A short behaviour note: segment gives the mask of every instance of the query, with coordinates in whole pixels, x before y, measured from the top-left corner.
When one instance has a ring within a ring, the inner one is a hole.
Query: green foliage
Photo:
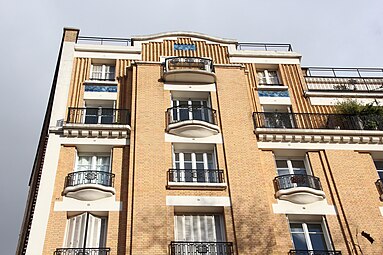
[[[383,106],[377,106],[372,103],[364,105],[360,103],[359,103],[355,100],[346,100],[346,101],[338,103],[336,106],[336,112],[340,114],[364,115],[379,115],[383,116]]]

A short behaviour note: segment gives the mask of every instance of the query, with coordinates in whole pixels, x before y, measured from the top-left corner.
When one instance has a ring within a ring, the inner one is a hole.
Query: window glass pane
[[[276,160],[277,169],[278,168],[288,168],[287,161],[285,160]]]
[[[383,171],[383,161],[374,161],[375,166],[377,170],[379,170]]]
[[[77,171],[84,171],[91,170],[92,160],[92,156],[79,156],[78,161],[77,167]]]
[[[307,250],[307,244],[303,233],[293,233],[292,236],[293,241],[294,245],[294,248],[297,250]]]
[[[321,234],[311,234],[310,232],[310,239],[312,246],[314,250],[327,250],[327,248],[324,237],[323,233]]]
[[[213,154],[211,153],[207,153],[207,157],[208,163],[207,161],[208,165],[208,169],[213,169],[215,168],[213,158]]]
[[[195,153],[196,157],[196,161],[201,162],[203,162],[203,153]]]
[[[294,174],[299,174],[303,175],[307,174],[306,171],[305,167],[304,162],[303,160],[291,160],[291,162],[293,169]]]
[[[257,72],[258,83],[261,84],[265,84],[267,83],[266,78],[263,71],[259,71],[261,72]]]
[[[310,233],[313,232],[318,233],[322,233],[322,229],[321,224],[308,224],[307,227],[308,225],[308,230]]]
[[[97,157],[96,170],[98,171],[102,171],[109,172],[110,166],[109,168],[110,164],[110,157],[108,156],[99,156]]]
[[[288,175],[289,173],[288,165],[287,164],[287,160],[276,160],[277,170],[278,175],[280,176],[284,175]]]
[[[278,75],[277,76],[277,71],[268,71],[270,83],[273,84],[279,84]]]
[[[290,223],[290,229],[291,233],[296,233],[294,232],[303,233],[303,228],[301,223]]]
[[[85,124],[97,124],[98,122],[98,113],[99,109],[97,108],[86,108],[85,111],[86,112],[85,117]]]
[[[184,153],[184,159],[185,163],[186,161],[190,161],[191,163],[191,153]]]

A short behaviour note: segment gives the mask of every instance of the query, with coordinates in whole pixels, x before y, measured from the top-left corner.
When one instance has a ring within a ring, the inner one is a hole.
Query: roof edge
[[[235,44],[239,42],[238,41],[234,39],[223,38],[212,36],[205,34],[196,32],[186,31],[175,31],[171,32],[165,32],[154,34],[146,35],[142,35],[132,36],[131,39],[133,41],[144,41],[151,40],[168,37],[179,37],[181,36],[190,37],[207,40],[219,43],[231,44]]]

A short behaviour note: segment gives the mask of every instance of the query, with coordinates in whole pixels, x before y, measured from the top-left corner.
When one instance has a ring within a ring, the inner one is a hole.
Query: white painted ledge
[[[54,211],[121,211],[122,209],[122,202],[116,201],[115,200],[115,195],[110,197],[93,201],[84,201],[78,200],[73,198],[63,197],[63,201],[56,201],[54,204]]]
[[[314,215],[335,215],[337,214],[336,209],[333,205],[328,205],[327,201],[325,198],[324,200],[316,202],[309,204],[301,205],[303,204],[296,204],[288,201],[278,200],[277,199],[277,204],[272,204],[273,212],[276,214],[291,214]]]
[[[227,185],[226,183],[201,183],[181,182],[168,182],[168,188],[171,189],[195,189],[218,190],[216,189],[221,190],[226,189]]]
[[[169,206],[222,206],[220,207],[227,206],[231,206],[230,199],[229,197],[225,197],[221,196],[220,197],[206,196],[167,196],[166,199],[166,205]]]

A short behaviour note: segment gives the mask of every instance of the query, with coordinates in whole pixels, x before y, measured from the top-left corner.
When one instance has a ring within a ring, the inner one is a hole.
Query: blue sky
[[[0,55],[2,59],[0,71],[1,83],[0,113],[2,117],[0,132],[3,136],[0,151],[3,181],[0,190],[1,213],[0,224],[2,254],[14,254],[25,205],[29,178],[55,67],[63,27],[75,27],[80,29],[80,35],[114,37],[127,37],[169,31],[183,30],[200,32],[220,37],[236,39],[241,42],[260,42],[291,43],[295,51],[299,52],[303,55],[302,66],[361,67],[383,67],[383,0],[357,1],[353,0],[323,1],[283,0],[253,1],[247,0],[228,1],[224,0],[211,0],[177,1],[173,0],[151,1],[125,1],[121,0],[105,1],[95,0],[67,1],[37,0],[32,1],[20,0],[8,1],[2,0],[0,11]]]

